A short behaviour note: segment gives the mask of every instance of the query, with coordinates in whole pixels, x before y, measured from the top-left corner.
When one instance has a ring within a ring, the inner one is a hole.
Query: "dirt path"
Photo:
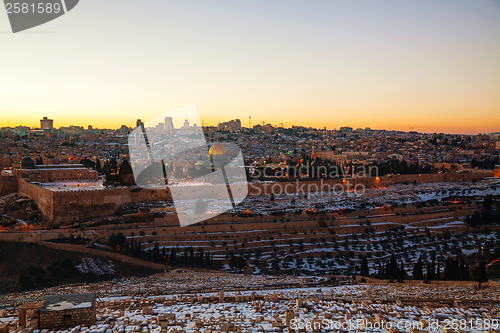
[[[76,252],[82,254],[86,254],[104,257],[125,263],[132,264],[160,271],[165,271],[165,265],[144,260],[137,258],[126,256],[125,255],[113,252],[89,248],[83,245],[61,244],[49,242],[38,242],[38,244],[54,249],[66,251]]]

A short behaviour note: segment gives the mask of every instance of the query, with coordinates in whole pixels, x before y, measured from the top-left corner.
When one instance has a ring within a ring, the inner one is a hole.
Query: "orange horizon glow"
[[[262,121],[275,125],[336,129],[344,126],[430,133],[470,134],[500,132],[500,7],[498,1],[453,0],[404,2],[392,0],[377,2],[366,0],[352,1],[239,1],[221,0],[214,3],[203,0],[184,2],[140,1],[122,1],[119,5],[95,0],[87,0],[68,15],[27,33],[1,34],[0,76],[0,127],[21,125],[37,128],[43,115],[53,120],[55,128],[71,125],[100,128],[132,127],[139,118],[146,121],[171,110],[194,104],[204,124],[214,125],[236,118],[247,128],[249,115],[254,126]],[[9,27],[7,16],[0,15],[0,26]]]
[[[273,119],[269,117],[259,118],[253,115],[250,123],[252,127],[264,121],[265,124],[270,124],[276,127],[283,123],[283,127],[301,126],[321,129],[334,130],[347,125],[355,129],[368,127],[375,130],[394,130],[407,132],[412,131],[424,133],[472,134],[500,132],[500,116],[493,115],[487,118],[480,117],[479,120],[471,111],[470,116],[462,117],[436,112],[436,114],[426,121],[425,119],[373,119],[368,120],[360,118],[339,118],[335,121],[324,121],[320,119],[314,119],[313,115],[306,119],[300,118],[293,121],[285,121],[281,119]],[[63,115],[56,113],[52,114],[48,112],[39,115],[38,119],[31,117],[20,117],[4,118],[0,120],[0,127],[7,127],[26,126],[32,129],[40,128],[40,120],[45,116],[54,120],[54,128],[74,126],[80,126],[86,128],[90,125],[95,129],[118,129],[123,125],[133,128],[137,119],[148,120],[160,114],[151,112],[138,117],[124,115],[118,120],[110,118],[89,120],[79,117]],[[200,112],[200,118],[205,126],[216,126],[220,123],[234,119],[240,119],[243,127],[249,127],[249,117],[225,117],[223,113],[218,117],[207,117],[206,113]]]
[[[480,125],[476,126],[465,126],[461,123],[447,127],[436,127],[431,124],[427,125],[413,126],[408,126],[404,124],[384,125],[380,123],[367,123],[353,124],[352,122],[346,123],[327,124],[320,122],[313,122],[301,123],[297,122],[292,124],[282,126],[285,128],[290,128],[294,126],[301,126],[321,130],[325,128],[328,130],[337,130],[345,126],[355,129],[359,128],[363,129],[368,127],[373,130],[380,130],[408,132],[412,131],[427,134],[437,133],[473,135],[479,134],[500,133],[500,125],[485,127]],[[99,123],[93,123],[74,121],[59,121],[55,118],[54,123],[55,128],[75,126],[83,127],[85,130],[90,125],[95,129],[108,129],[113,130],[118,129],[123,125],[133,128],[135,127],[135,120],[132,119],[126,123],[115,122]],[[0,128],[14,128],[18,126],[28,127],[32,130],[41,128],[39,121],[20,122],[0,121]],[[217,126],[219,122],[204,121],[204,126]],[[279,122],[272,122],[265,122],[277,127],[281,126]],[[248,128],[248,120],[246,125],[242,119],[242,127]],[[252,124],[252,127],[261,123],[257,122]],[[228,121],[233,119],[224,119],[220,121]]]

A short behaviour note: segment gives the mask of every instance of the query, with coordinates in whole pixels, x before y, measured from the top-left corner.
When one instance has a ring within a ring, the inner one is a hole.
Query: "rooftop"
[[[80,309],[89,308],[93,307],[96,299],[96,294],[93,293],[89,294],[80,294],[60,295],[48,296],[47,300],[42,310],[43,311],[56,311],[76,309]]]
[[[82,181],[75,182],[65,182],[43,183],[39,185],[48,190],[56,192],[61,191],[72,191],[95,190],[102,190],[106,188],[101,181],[92,182]]]

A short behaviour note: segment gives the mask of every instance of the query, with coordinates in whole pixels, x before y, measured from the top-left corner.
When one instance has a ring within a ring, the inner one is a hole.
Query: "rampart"
[[[57,191],[52,191],[20,178],[19,183],[19,192],[35,201],[45,217],[56,224],[63,224],[88,218],[105,217],[114,214],[120,206],[131,203],[138,202],[169,200],[171,197],[168,189],[142,189],[126,187],[97,190]],[[459,182],[479,180],[485,177],[493,176],[492,170],[478,173],[453,173],[410,175],[396,175],[379,177],[348,179],[344,180],[340,179],[316,181],[310,181],[302,180],[298,182],[293,181],[266,183],[253,183],[249,185],[249,195],[253,196],[260,195],[269,195],[273,193],[287,193],[328,191],[334,189],[354,190],[361,185],[367,188],[383,187],[395,184],[403,184],[437,182]]]
[[[168,190],[151,190],[132,188],[118,188],[98,190],[58,191],[53,191],[42,187],[37,184],[31,183],[23,179],[19,179],[19,192],[36,202],[43,215],[49,220],[56,224],[67,223],[87,218],[105,217],[114,214],[121,205],[137,202],[167,200],[171,197]]]
[[[336,179],[308,180],[300,179],[297,181],[293,180],[276,182],[256,183],[250,184],[249,191],[249,195],[256,196],[260,195],[283,194],[303,193],[323,191],[334,191],[355,190],[362,191],[363,187],[368,188],[379,188],[397,184],[427,183],[448,182],[467,182],[479,180],[483,178],[493,176],[493,171],[488,170],[472,173],[455,173],[423,174],[391,175],[377,177],[359,177],[351,179]]]
[[[35,202],[42,213],[47,219],[52,220],[53,216],[53,192],[43,188],[24,179],[20,178],[18,181],[18,187],[19,193],[27,197]]]
[[[52,219],[54,223],[61,223],[79,220],[87,218],[104,217],[114,214],[120,206],[135,202],[167,200],[171,197],[168,190],[149,190],[143,189],[138,191],[137,188],[113,188],[115,189],[92,190],[70,191],[63,191],[53,192],[53,204],[54,210]]]
[[[13,193],[18,192],[18,182],[15,176],[0,176],[0,196],[2,196]]]

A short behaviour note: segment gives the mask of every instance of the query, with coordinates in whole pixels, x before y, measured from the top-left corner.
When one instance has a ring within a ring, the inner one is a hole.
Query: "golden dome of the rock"
[[[216,143],[210,148],[209,153],[209,155],[213,156],[214,155],[227,155],[227,152],[225,148],[222,144],[218,143]]]

